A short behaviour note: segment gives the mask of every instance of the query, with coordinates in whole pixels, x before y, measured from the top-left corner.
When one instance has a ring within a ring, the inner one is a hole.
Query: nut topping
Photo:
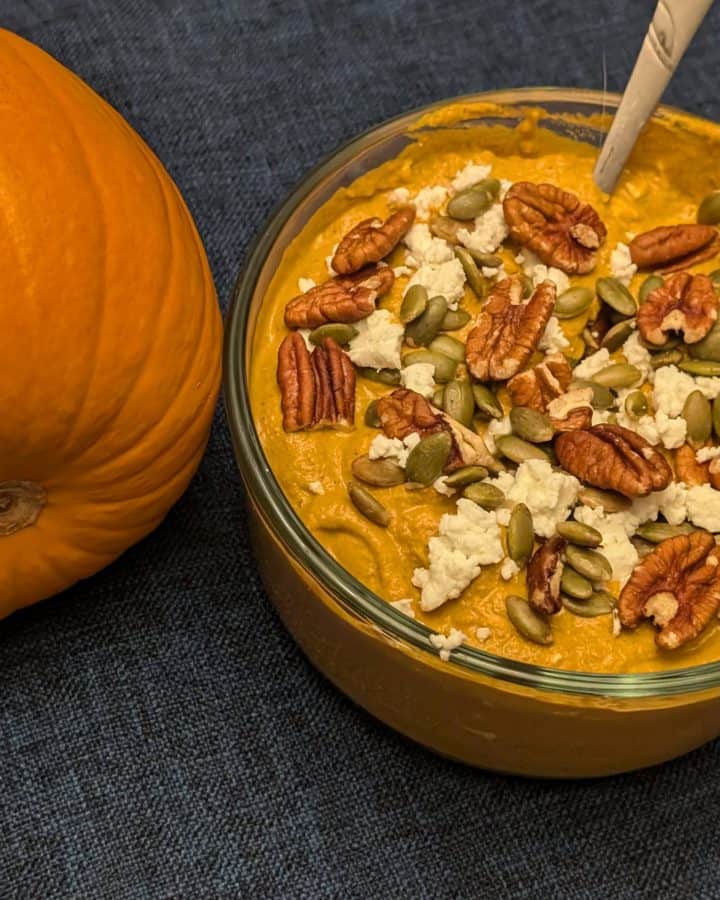
[[[301,335],[294,331],[286,337],[280,347],[278,359],[277,378],[281,393],[284,431],[291,432],[326,427],[340,429],[350,429],[354,423],[355,385],[355,370],[349,358],[334,340],[326,338],[310,354]]]
[[[507,383],[507,389],[513,406],[524,406],[543,412],[547,412],[549,404],[566,392],[571,382],[572,374],[568,363],[564,356],[557,354],[548,357],[541,363],[528,370],[518,373]]]
[[[527,567],[528,602],[536,612],[547,615],[557,613],[562,607],[560,596],[561,581],[564,567],[563,553],[567,544],[566,540],[558,535],[554,535],[536,550]]]
[[[665,489],[672,479],[672,470],[661,453],[656,450],[642,437],[630,430],[620,426],[605,424],[586,429],[562,433],[555,439],[555,450],[560,464],[569,472],[585,483],[604,489],[614,490],[628,497],[644,496],[651,492]]]
[[[630,629],[636,628],[644,618],[652,618],[660,630],[656,637],[657,646],[667,650],[676,649],[699,635],[720,607],[720,570],[714,537],[706,532],[699,531],[665,540],[641,561],[620,594],[619,607],[620,620],[623,626]]]
[[[507,193],[503,202],[504,213],[512,237],[519,243],[536,253],[544,264],[556,267],[569,274],[583,274],[592,271],[596,264],[596,252],[606,237],[606,227],[592,206],[583,202],[575,195],[550,184],[535,184],[527,182],[516,182]]]
[[[685,443],[675,452],[675,468],[676,478],[689,486],[697,486],[710,483],[714,489],[720,490],[720,458],[716,458],[704,463],[697,462],[696,451],[689,443]]]
[[[540,341],[553,310],[556,294],[555,284],[547,280],[537,287],[528,301],[523,303],[521,279],[515,275],[499,282],[490,293],[488,300],[468,336],[466,346],[466,361],[470,373],[480,381],[509,379],[525,365]]]
[[[592,388],[577,388],[559,396],[548,404],[547,410],[551,423],[556,431],[570,431],[590,428],[592,421],[592,408],[591,401],[593,394]]]
[[[291,300],[287,305],[285,311],[285,324],[290,328],[316,328],[329,322],[340,323],[352,323],[365,318],[375,311],[375,303],[378,298],[389,291],[394,281],[393,270],[388,266],[378,267],[373,266],[349,276],[330,279]]]
[[[676,272],[716,255],[720,250],[720,235],[713,226],[696,224],[661,226],[636,236],[629,245],[631,259],[639,268],[656,269],[664,273]]]
[[[686,272],[679,272],[666,280],[663,285],[650,292],[644,304],[640,306],[637,316],[638,328],[644,340],[659,347],[667,341],[667,333],[674,331],[682,332],[685,344],[692,344],[699,341],[707,334],[718,317],[717,298],[712,282],[706,275],[692,275]]]
[[[378,262],[390,254],[412,225],[415,218],[415,208],[407,205],[391,215],[385,222],[375,218],[363,220],[344,236],[338,245],[331,262],[332,268],[341,275],[347,275],[355,272],[370,264]]]

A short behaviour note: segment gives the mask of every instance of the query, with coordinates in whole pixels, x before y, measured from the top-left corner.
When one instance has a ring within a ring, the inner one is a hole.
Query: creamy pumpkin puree
[[[388,601],[411,597],[416,618],[437,633],[457,627],[467,636],[466,643],[501,656],[549,667],[610,673],[656,670],[706,663],[720,658],[720,630],[714,620],[694,642],[672,653],[660,651],[654,642],[655,630],[649,622],[614,637],[611,617],[579,618],[564,610],[552,618],[554,644],[546,648],[523,639],[509,622],[504,605],[506,594],[526,595],[524,571],[507,581],[500,580],[499,565],[489,565],[461,596],[426,614],[419,609],[419,590],[410,582],[414,568],[428,566],[428,539],[437,532],[441,515],[455,512],[456,498],[444,497],[431,488],[410,492],[401,486],[382,489],[376,494],[394,515],[386,530],[368,522],[348,501],[347,487],[352,459],[366,452],[377,431],[364,425],[363,414],[369,403],[392,389],[358,377],[355,429],[349,433],[327,430],[289,434],[283,432],[279,392],[275,378],[278,348],[288,331],[282,319],[286,303],[298,293],[298,280],[307,277],[319,283],[328,278],[326,259],[340,239],[361,220],[373,216],[385,219],[392,210],[388,195],[403,186],[413,195],[428,185],[447,185],[468,162],[492,165],[492,176],[513,181],[548,182],[573,192],[596,209],[609,230],[594,273],[570,278],[573,285],[595,286],[596,278],[610,274],[610,254],[619,242],[627,242],[632,235],[663,224],[694,222],[699,200],[720,185],[720,177],[713,164],[720,149],[720,129],[679,115],[653,123],[645,132],[612,198],[601,193],[591,179],[598,148],[545,130],[532,113],[517,126],[447,127],[473,113],[488,113],[487,107],[450,106],[427,117],[420,125],[442,125],[440,130],[417,129],[413,141],[400,155],[336,193],[312,218],[287,250],[267,294],[256,326],[251,378],[252,412],[272,471],[301,519],[326,550],[362,583]],[[588,315],[561,323],[572,344],[564,353],[577,359],[582,355],[581,333]],[[397,315],[408,276],[397,278],[390,294],[381,299],[379,306]],[[463,306],[474,318],[481,304],[466,284]],[[500,249],[508,273],[518,270],[514,247]],[[402,266],[406,250],[401,244],[387,261],[394,266]],[[708,272],[719,264],[712,260],[693,267],[693,272]],[[490,636],[481,643],[475,638],[477,628],[489,628]],[[629,287],[634,295],[646,274],[637,274]],[[463,340],[472,323],[452,336]],[[322,485],[322,495],[308,488],[315,483]]]

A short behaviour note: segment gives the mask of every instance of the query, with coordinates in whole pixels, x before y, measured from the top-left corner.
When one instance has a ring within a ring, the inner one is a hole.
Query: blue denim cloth
[[[720,897],[717,823],[720,747],[717,743],[655,770],[594,783],[545,783],[493,776],[437,758],[399,737],[356,708],[312,670],[277,620],[255,572],[227,429],[218,413],[208,453],[189,490],[158,531],[101,574],[64,594],[0,624],[0,898],[205,898],[228,897],[346,898],[635,898]],[[184,193],[205,241],[224,307],[249,242],[271,209],[321,156],[360,131],[410,107],[462,92],[532,84],[579,85],[622,89],[655,4],[649,0],[486,0],[477,2],[281,0],[0,0],[0,22],[36,42],[73,69],[123,113],[158,153]],[[720,116],[717,79],[719,8],[714,10],[669,91],[666,100],[707,116]]]

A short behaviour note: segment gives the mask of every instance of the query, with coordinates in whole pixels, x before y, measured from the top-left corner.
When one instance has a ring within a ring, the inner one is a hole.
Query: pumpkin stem
[[[46,503],[47,498],[45,490],[39,485],[29,481],[6,481],[0,483],[0,537],[10,535],[24,528],[32,525],[37,519]]]

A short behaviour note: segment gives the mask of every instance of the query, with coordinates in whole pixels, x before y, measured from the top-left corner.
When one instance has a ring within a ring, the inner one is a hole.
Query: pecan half
[[[676,478],[689,486],[696,486],[710,483],[716,489],[720,489],[720,458],[715,458],[703,464],[697,461],[695,448],[686,443],[676,450],[675,457],[675,468]]]
[[[363,220],[346,234],[336,249],[331,262],[332,267],[338,274],[345,275],[353,273],[372,263],[378,262],[390,254],[412,225],[415,218],[415,207],[406,206],[389,216],[384,223],[379,219],[374,218]]]
[[[572,376],[570,367],[564,356],[558,354],[546,357],[544,361],[525,371],[518,373],[507,382],[507,389],[513,406],[524,406],[546,413],[549,404],[566,392],[570,384]]]
[[[692,275],[687,272],[679,272],[667,279],[663,285],[652,291],[638,310],[637,319],[638,328],[642,336],[647,342],[657,345],[663,345],[667,339],[667,333],[673,331],[682,332],[685,344],[696,343],[704,337],[718,318],[718,299],[711,280],[705,275]]]
[[[373,266],[352,275],[330,279],[289,301],[286,307],[284,317],[286,326],[290,328],[314,328],[330,322],[352,323],[367,317],[375,310],[376,300],[390,290],[394,281],[393,270],[388,266],[377,267]]]
[[[671,226],[661,226],[636,236],[629,244],[629,248],[632,261],[640,268],[658,269],[664,273],[676,272],[714,256],[720,251],[720,235],[714,227],[700,224],[686,224]]]
[[[596,264],[596,251],[604,241],[607,233],[606,227],[593,207],[582,201],[575,195],[550,184],[535,184],[527,182],[516,182],[507,193],[503,202],[504,215],[510,229],[511,236],[519,243],[536,253],[544,264],[556,267],[569,274],[583,274],[592,271]]]
[[[527,578],[528,600],[530,605],[536,612],[547,615],[556,613],[561,609],[560,584],[564,566],[563,554],[568,541],[558,535],[554,535],[537,549],[530,560],[527,567]]]
[[[591,401],[593,394],[592,388],[578,388],[561,395],[548,403],[547,412],[551,422],[556,431],[570,431],[590,428],[592,421],[592,408]]]
[[[720,574],[719,557],[713,535],[698,531],[663,541],[637,566],[620,594],[618,606],[621,624],[626,628],[635,629],[644,618],[652,618],[660,630],[656,636],[656,645],[667,650],[676,649],[699,635],[717,611],[720,604]]]
[[[540,341],[553,310],[556,297],[556,285],[548,280],[540,284],[527,302],[523,302],[521,280],[515,275],[500,281],[492,290],[485,305],[468,336],[466,346],[466,361],[470,373],[480,381],[509,379],[525,365]]]
[[[310,354],[301,335],[294,331],[286,337],[280,346],[278,358],[277,379],[280,388],[284,430],[290,432],[327,427],[339,429],[350,429],[354,423],[355,389],[355,370],[349,358],[334,340],[326,338]]]
[[[665,489],[672,479],[672,470],[662,454],[656,450],[642,437],[630,430],[618,425],[602,424],[587,429],[562,433],[555,440],[555,450],[561,466],[582,481],[593,486],[618,492],[628,497],[644,496],[651,492]]]

